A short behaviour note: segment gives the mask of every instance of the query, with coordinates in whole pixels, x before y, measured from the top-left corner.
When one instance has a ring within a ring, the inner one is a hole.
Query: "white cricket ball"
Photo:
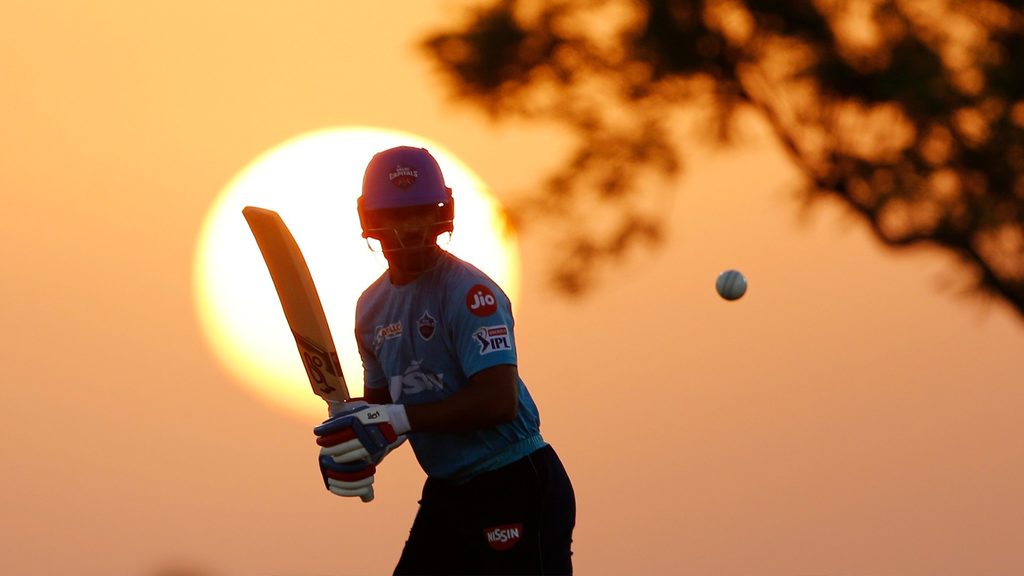
[[[716,289],[719,295],[724,299],[731,301],[741,298],[745,293],[747,289],[747,281],[743,274],[736,270],[730,270],[722,271],[718,276],[716,283]]]

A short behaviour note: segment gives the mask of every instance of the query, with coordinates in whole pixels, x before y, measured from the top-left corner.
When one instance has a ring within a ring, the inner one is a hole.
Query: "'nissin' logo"
[[[523,530],[523,524],[519,523],[490,527],[484,530],[489,545],[493,550],[500,551],[509,549],[517,543],[521,538]]]

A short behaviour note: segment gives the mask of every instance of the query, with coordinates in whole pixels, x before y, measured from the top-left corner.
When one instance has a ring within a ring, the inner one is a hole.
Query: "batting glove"
[[[373,486],[375,470],[375,465],[363,461],[345,464],[336,463],[330,456],[320,454],[319,459],[319,465],[326,489],[336,495],[346,497],[360,497],[365,503],[373,499]]]
[[[321,454],[331,457],[335,463],[342,464],[357,462],[361,460],[374,464],[378,463],[391,451],[405,441],[405,433],[410,429],[404,406],[399,404],[376,405],[363,402],[350,402],[340,411],[314,429],[317,439],[317,444],[322,447]]]

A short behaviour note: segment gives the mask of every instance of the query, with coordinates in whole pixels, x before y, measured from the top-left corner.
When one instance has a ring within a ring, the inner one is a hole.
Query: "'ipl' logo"
[[[494,352],[504,350],[510,350],[512,346],[508,327],[504,325],[496,326],[485,326],[478,329],[473,335],[480,347],[479,354],[484,355]]]

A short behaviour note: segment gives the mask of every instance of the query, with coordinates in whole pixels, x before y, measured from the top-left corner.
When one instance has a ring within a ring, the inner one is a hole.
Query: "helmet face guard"
[[[363,238],[373,238],[379,240],[394,238],[399,245],[404,245],[402,232],[413,230],[421,231],[423,238],[422,243],[435,240],[441,234],[454,232],[454,200],[434,205],[365,210],[361,198],[358,204],[358,211]]]

